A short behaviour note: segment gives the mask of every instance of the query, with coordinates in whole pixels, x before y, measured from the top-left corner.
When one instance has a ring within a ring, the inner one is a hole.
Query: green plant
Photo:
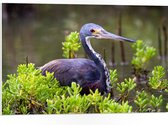
[[[79,42],[79,33],[77,32],[71,32],[67,37],[66,35],[65,42],[62,42],[63,48],[62,46],[63,53],[63,57],[68,58],[74,58],[75,57],[75,53],[78,51],[81,46],[81,44]]]
[[[161,95],[158,97],[157,97],[152,94],[151,96],[143,90],[142,92],[138,92],[137,90],[136,99],[134,100],[135,104],[138,106],[138,112],[146,112],[150,111],[151,113],[151,111],[154,112],[159,111],[159,107],[160,107],[163,101],[163,96]]]
[[[55,114],[66,113],[103,113],[112,113],[131,112],[132,110],[132,106],[129,106],[127,102],[120,104],[116,102],[110,98],[110,94],[106,97],[101,96],[101,95],[97,89],[95,92],[91,92],[89,95],[85,95],[81,96],[79,93],[80,88],[78,84],[72,83],[72,86],[68,88],[69,96],[64,95],[53,97],[55,98],[51,100],[47,100],[47,113],[51,114],[51,113]]]
[[[152,72],[152,76],[150,77],[149,78],[149,84],[151,88],[159,90],[167,90],[168,88],[168,80],[167,79],[163,79],[163,78],[165,75],[165,69],[161,66],[155,66]]]
[[[68,95],[65,94],[61,95],[57,95],[52,99],[48,100],[47,98],[47,112],[48,114],[52,114],[69,113],[83,113],[87,112],[89,105],[90,107],[90,102],[88,101],[86,97],[87,97],[86,95],[82,96],[80,94],[81,89],[79,85],[75,83],[73,83],[72,82],[71,87],[67,87]]]
[[[114,88],[116,83],[118,80],[117,70],[116,69],[114,70],[110,70],[110,79],[112,88]]]
[[[140,84],[142,83],[146,83],[148,79],[148,75],[149,71],[147,70],[147,66],[149,62],[152,58],[153,57],[156,55],[156,49],[153,47],[151,47],[144,43],[143,41],[139,40],[137,41],[135,41],[137,42],[133,44],[132,47],[135,52],[134,54],[131,62],[133,67],[133,73],[135,77],[136,81],[136,83]]]
[[[110,99],[106,98],[99,104],[99,107],[100,113],[128,113],[132,112],[132,106],[129,105],[127,100],[125,103],[123,100],[122,104],[118,103],[113,100],[108,100]]]
[[[139,92],[137,90],[136,95],[136,99],[134,101],[135,103],[138,107],[138,111],[141,112],[146,112],[147,111],[147,107],[149,102],[149,96],[145,91]]]
[[[117,83],[117,90],[121,93],[129,92],[133,89],[135,88],[136,84],[133,80],[134,79],[129,78],[128,80],[126,79],[123,81],[125,82]]]
[[[135,41],[137,42],[133,44],[132,47],[135,51],[135,53],[132,59],[132,62],[131,62],[135,69],[140,70],[138,69],[142,69],[147,66],[147,64],[151,58],[155,56],[156,54],[156,49],[154,47],[150,47],[143,42],[144,41],[139,40],[137,41]]]
[[[46,76],[41,75],[41,71],[37,69],[35,69],[34,64],[30,64],[26,65],[24,64],[20,64],[17,69],[17,74],[9,75],[7,81],[3,84],[2,91],[3,91],[2,96],[3,105],[2,103],[3,111],[3,113],[12,114],[10,113],[19,114],[38,113],[42,113],[44,111],[46,99],[49,99],[54,97],[55,93],[59,94],[63,94],[64,93],[64,89],[60,87],[58,82],[51,73],[46,73]]]
[[[127,98],[131,90],[133,90],[136,86],[136,84],[133,79],[129,78],[130,79],[125,79],[124,82],[118,83],[117,84],[117,88],[115,89],[119,92],[120,98],[121,96],[120,100],[124,100],[124,102]]]
[[[161,94],[159,97],[155,97],[153,94],[151,97],[150,103],[152,107],[155,111],[158,111],[158,109],[161,105],[163,101],[163,96]]]

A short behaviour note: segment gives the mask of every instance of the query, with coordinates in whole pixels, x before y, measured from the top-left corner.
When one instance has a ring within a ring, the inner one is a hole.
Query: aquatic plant
[[[116,84],[116,83],[118,80],[117,70],[116,69],[114,70],[110,70],[110,79],[112,88],[114,88]]]
[[[17,69],[17,73],[15,74],[8,75],[8,78],[4,84],[3,82],[2,92],[3,90],[2,97],[2,113],[5,114],[50,114],[73,113],[100,113],[123,112],[132,112],[132,106],[129,106],[127,101],[120,104],[116,102],[112,99],[110,94],[106,97],[102,96],[98,90],[94,92],[91,91],[91,93],[87,95],[81,95],[80,93],[81,89],[79,85],[73,82],[70,86],[65,86],[67,87],[60,86],[58,81],[54,78],[53,73],[47,73],[45,77],[42,75],[40,70],[35,68],[34,64],[30,63],[31,64],[20,64]]]
[[[168,88],[168,80],[163,78],[165,77],[165,69],[161,66],[155,66],[151,74],[153,75],[149,77],[149,84],[151,87],[151,88],[159,90],[167,90]]]
[[[145,44],[143,41],[139,40],[137,41],[135,41],[137,42],[133,44],[132,47],[135,52],[135,53],[132,59],[132,62],[131,62],[135,69],[137,70],[144,69],[147,65],[147,64],[150,60],[150,59],[156,55],[156,49],[153,47],[151,47]]]
[[[161,94],[159,97],[155,97],[153,94],[151,97],[150,104],[154,110],[155,111],[159,111],[159,107],[160,107],[163,101],[163,96]]]
[[[129,78],[128,80],[126,79],[123,81],[125,82],[117,83],[117,90],[121,93],[127,93],[131,91],[131,90],[135,88],[136,84],[133,80]]]
[[[147,76],[149,71],[147,69],[148,64],[152,58],[156,55],[156,49],[153,47],[151,47],[144,43],[143,41],[139,40],[137,41],[135,41],[137,42],[133,44],[132,47],[135,52],[134,54],[131,62],[133,67],[133,73],[136,79],[136,81],[137,83],[146,82],[148,78],[148,76]]]
[[[47,99],[46,102],[47,102],[46,113],[51,114],[69,113],[83,113],[87,112],[88,108],[89,108],[90,104],[89,100],[88,100],[86,95],[82,96],[80,94],[81,89],[79,85],[75,83],[73,83],[72,82],[71,87],[67,87],[66,92],[67,90],[67,94],[59,95],[60,94],[55,95],[53,99]],[[68,93],[68,97],[67,95]]]
[[[163,96],[161,95],[158,97],[156,97],[156,96],[152,94],[153,95],[150,95],[146,92],[144,90],[141,92],[137,91],[136,98],[134,101],[135,103],[138,107],[137,111],[140,112],[156,112],[161,110],[159,109],[163,101]]]
[[[138,107],[138,111],[141,112],[146,112],[147,110],[147,108],[146,108],[149,102],[148,96],[149,97],[147,93],[145,91],[139,92],[137,90],[136,95],[136,99],[134,101],[135,103]]]
[[[17,69],[17,73],[15,74],[8,75],[8,79],[7,80],[3,85],[2,89],[3,93],[2,94],[2,99],[3,105],[2,103],[3,110],[3,114],[18,114],[37,113],[42,113],[45,105],[46,99],[50,99],[53,98],[56,93],[59,94],[63,94],[64,92],[63,87],[58,87],[60,86],[58,82],[51,73],[47,73],[46,76],[42,76],[40,70],[36,69],[35,70],[34,64],[27,64],[29,65],[24,64],[20,64]]]
[[[62,46],[63,53],[63,57],[68,58],[75,58],[76,57],[76,53],[79,49],[81,46],[81,44],[79,42],[79,33],[77,32],[71,32],[67,37],[66,35],[65,42],[62,42],[63,48]]]
[[[129,95],[130,91],[132,91],[136,86],[136,84],[133,79],[129,78],[130,79],[125,79],[123,82],[119,83],[117,83],[117,88],[115,89],[119,92],[120,100],[124,101],[129,100],[127,98]]]

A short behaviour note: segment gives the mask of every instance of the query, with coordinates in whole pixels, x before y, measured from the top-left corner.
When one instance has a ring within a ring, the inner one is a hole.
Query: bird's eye
[[[90,32],[93,33],[96,31],[93,29],[91,29]]]

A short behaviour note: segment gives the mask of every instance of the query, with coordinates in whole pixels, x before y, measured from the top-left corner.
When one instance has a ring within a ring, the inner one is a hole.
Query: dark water
[[[118,16],[120,11],[122,18],[122,35],[129,38],[136,39],[140,39],[152,46],[158,48],[158,30],[163,20],[168,20],[168,7],[154,7],[132,6],[103,6],[65,5],[11,5],[7,5],[3,4],[3,14],[2,47],[2,53],[3,81],[5,81],[7,74],[15,73],[17,65],[25,62],[26,55],[29,57],[29,62],[35,63],[37,67],[42,65],[46,63],[51,60],[55,59],[62,58],[62,43],[65,39],[65,35],[73,31],[79,31],[81,26],[86,23],[92,22],[100,25],[110,32],[117,33]],[[126,59],[129,65],[123,66],[120,65],[121,61],[121,55],[120,46],[119,42],[115,42],[115,59],[117,66],[115,67],[108,67],[111,69],[117,69],[119,76],[120,80],[130,77],[132,71],[130,62],[132,58],[133,52],[131,47],[131,43],[124,43]],[[111,60],[111,46],[113,41],[107,40],[92,40],[92,44],[94,49],[98,52],[103,55],[103,51],[105,48],[106,56],[106,61],[108,66]],[[158,58],[158,53],[157,56],[151,60],[151,62],[147,65],[147,69],[151,70],[154,66],[159,65],[163,65],[167,70],[167,60],[161,62]],[[82,47],[78,53],[78,57],[85,57],[83,49]],[[168,24],[166,22],[166,27]]]

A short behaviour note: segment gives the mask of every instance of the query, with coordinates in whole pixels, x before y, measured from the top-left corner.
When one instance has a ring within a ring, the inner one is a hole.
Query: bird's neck
[[[95,52],[90,43],[90,38],[88,37],[86,37],[82,40],[80,41],[84,41],[86,42],[82,42],[83,48],[84,46],[85,51],[89,57],[89,58],[93,60],[97,66],[101,75],[100,81],[105,84],[106,90],[109,91],[110,91],[110,76],[109,71],[107,67],[105,62],[101,56],[101,55],[96,52]]]

